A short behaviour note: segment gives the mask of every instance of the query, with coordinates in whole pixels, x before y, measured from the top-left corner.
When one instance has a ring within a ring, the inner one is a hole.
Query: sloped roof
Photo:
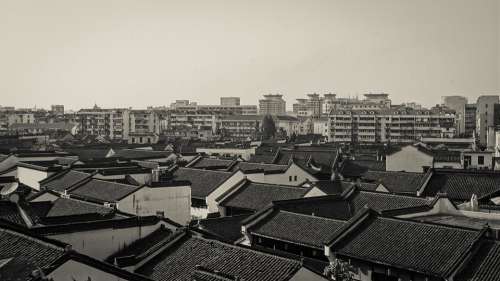
[[[352,178],[363,177],[367,172],[372,171],[385,171],[386,169],[385,165],[385,161],[368,160],[344,160],[340,171],[343,176]]]
[[[346,223],[345,221],[326,218],[289,212],[281,210],[273,213],[272,215],[266,218],[263,222],[259,222],[257,226],[251,228],[250,231],[252,234],[293,243],[319,249],[323,249],[325,241],[342,226]]]
[[[359,227],[340,240],[335,242],[331,249],[338,255],[345,256],[370,262],[384,264],[411,271],[443,277],[448,277],[456,265],[479,238],[480,231],[436,225],[383,217],[377,217],[366,220]]]
[[[44,217],[51,218],[51,217],[70,216],[75,216],[79,215],[92,214],[104,216],[110,215],[114,213],[114,209],[106,207],[102,205],[95,204],[83,201],[67,198],[59,198],[54,201],[50,203],[50,208],[45,212]],[[38,202],[31,202],[30,205],[35,206]]]
[[[267,164],[263,163],[258,163],[244,162],[240,161],[235,164],[230,170],[235,171],[239,169],[245,172],[246,171],[254,171],[259,170],[265,172],[282,172],[287,170],[288,169],[288,165]]]
[[[495,281],[500,280],[500,242],[494,241],[489,240],[482,243],[477,252],[471,260],[470,263],[465,266],[461,273],[458,274],[455,278],[455,280],[460,281]]]
[[[158,151],[139,149],[123,149],[116,151],[116,153],[111,157],[117,158],[121,158],[133,160],[146,159],[165,158],[171,155],[172,153],[173,152],[165,151]]]
[[[477,195],[479,199],[481,199],[500,190],[500,173],[496,172],[468,171],[435,170],[431,176],[423,192],[422,196],[434,196],[438,193],[446,193],[450,199],[464,201],[470,200],[473,194]]]
[[[380,183],[387,188],[389,192],[394,193],[416,194],[419,189],[423,184],[426,177],[426,173],[399,172],[391,171],[368,171],[362,176],[362,180],[374,183]]]
[[[218,273],[239,278],[239,280],[254,281],[263,281],[272,280],[276,281],[289,280],[301,267],[300,262],[293,260],[259,252],[251,249],[236,246],[208,239],[193,237],[187,237],[179,242],[171,249],[163,252],[157,257],[137,270],[137,272],[158,281],[165,280],[191,281],[196,270],[200,266],[207,270]]]
[[[232,172],[217,171],[196,169],[179,167],[173,173],[173,179],[179,181],[186,181],[186,180],[191,182],[191,191],[192,197],[203,198],[207,196],[229,178],[232,176]]]
[[[242,237],[241,228],[241,222],[249,216],[249,214],[242,214],[244,215],[228,216],[216,218],[209,218],[197,221],[193,223],[197,228],[207,232],[210,234],[214,235],[220,239],[229,243],[232,243]]]
[[[143,187],[142,186],[138,186],[118,183],[94,179],[77,186],[69,191],[70,194],[90,199],[95,201],[106,202],[117,202],[125,197]]]
[[[348,199],[356,211],[356,212],[360,210],[365,206],[367,206],[377,211],[399,210],[400,209],[429,206],[432,201],[425,198],[392,194],[381,192],[359,191],[355,191]]]
[[[213,158],[212,158],[203,157],[197,160],[196,160],[194,164],[188,166],[191,168],[204,169],[212,170],[210,169],[228,169],[234,164],[234,160],[228,160]]]
[[[73,170],[67,170],[59,173],[40,182],[42,187],[49,189],[54,190],[61,192],[82,181],[86,179],[91,177],[91,174]]]
[[[219,203],[221,206],[238,208],[250,210],[260,210],[273,201],[280,200],[294,199],[303,197],[311,188],[300,187],[283,185],[273,184],[259,183],[248,181],[246,183],[233,193]]]
[[[0,276],[2,281],[34,280],[30,273],[37,269],[46,269],[55,261],[60,258],[65,254],[64,247],[61,243],[56,244],[34,237],[0,226],[0,260],[7,261],[4,265],[0,267]]]

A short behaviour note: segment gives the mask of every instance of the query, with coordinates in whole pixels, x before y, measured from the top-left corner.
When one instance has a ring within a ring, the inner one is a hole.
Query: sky
[[[388,92],[395,103],[414,101],[427,106],[438,104],[442,95],[465,95],[472,103],[480,94],[500,94],[500,0],[246,0],[177,0],[0,0],[0,105],[22,107],[48,107],[52,104],[63,104],[72,109],[92,106],[96,103],[102,107],[140,107],[168,105],[176,99],[188,99],[203,104],[218,104],[220,96],[240,96],[243,104],[256,104],[263,94],[279,93],[284,95],[289,109],[295,100],[309,93],[335,93],[339,96],[360,96],[369,92]]]

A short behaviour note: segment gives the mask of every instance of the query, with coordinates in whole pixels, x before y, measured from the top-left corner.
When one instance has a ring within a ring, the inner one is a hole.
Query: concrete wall
[[[53,235],[48,235],[49,238],[55,239],[71,245],[73,249],[83,254],[102,260],[108,257],[112,254],[122,249],[133,242],[149,234],[160,227],[161,222],[157,224],[148,226],[138,227],[137,226],[124,228],[109,228],[85,231],[78,231],[70,233],[57,234]]]
[[[18,166],[17,169],[17,175],[20,183],[22,183],[36,190],[40,190],[40,186],[39,181],[40,181],[48,177],[53,174],[55,173],[53,172],[41,171],[34,169]]]
[[[423,166],[432,166],[433,161],[433,157],[426,154],[418,150],[416,147],[410,145],[404,147],[399,151],[392,154],[386,156],[386,171],[395,171],[418,172],[423,172]]]
[[[157,187],[152,188],[146,186],[134,193],[121,200],[118,205],[118,209],[125,212],[142,216],[157,215],[157,212],[163,212],[165,217],[170,219],[180,224],[185,225],[190,221],[191,217],[190,211],[191,201],[191,186]]]
[[[128,281],[113,274],[108,273],[101,270],[73,260],[68,260],[57,268],[47,276],[50,279],[56,281],[73,281],[71,280],[80,281],[96,280],[101,281]]]

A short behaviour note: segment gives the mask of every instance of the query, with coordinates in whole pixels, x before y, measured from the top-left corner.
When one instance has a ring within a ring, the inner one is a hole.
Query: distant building
[[[478,137],[479,143],[483,145],[487,145],[488,128],[494,125],[494,105],[500,102],[498,95],[484,95],[479,97],[477,101],[476,120],[476,130]]]
[[[476,130],[477,121],[476,118],[476,114],[477,108],[476,104],[466,104],[465,106],[463,122],[464,122],[464,135],[467,137],[473,137]]]
[[[297,103],[293,104],[293,112],[297,114],[299,116],[309,116],[318,117],[322,115],[323,101],[324,101],[318,94],[314,93],[315,94],[308,94],[308,99],[297,99]]]
[[[400,108],[382,109],[366,109],[362,110],[340,109],[332,111],[329,117],[329,142],[367,143],[411,143],[423,137],[439,137],[450,138],[455,136],[455,112],[445,108],[437,107],[431,109],[419,110],[414,110],[409,108],[401,107]]]
[[[220,100],[220,104],[223,106],[239,106],[240,104],[240,98],[238,97],[221,97]]]
[[[52,114],[61,115],[65,114],[64,113],[64,105],[51,105],[51,110]]]
[[[456,113],[456,122],[457,134],[462,136],[465,132],[465,120],[464,122],[465,114],[465,108],[467,104],[467,98],[462,96],[443,96],[442,99],[442,105],[451,109],[455,111]]]
[[[264,95],[264,99],[259,100],[259,114],[262,115],[285,115],[286,113],[286,103],[284,99],[283,100],[283,95],[277,94],[267,94],[269,95]]]

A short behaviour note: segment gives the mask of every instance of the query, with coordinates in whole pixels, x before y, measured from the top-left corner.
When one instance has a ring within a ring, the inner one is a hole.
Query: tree
[[[324,275],[328,277],[327,278],[331,280],[342,281],[352,281],[353,279],[352,266],[349,264],[340,260],[341,259],[336,259],[328,265],[324,271]]]
[[[265,115],[262,122],[262,127],[263,135],[264,139],[267,139],[274,138],[276,134],[276,126],[274,120],[271,115]]]

